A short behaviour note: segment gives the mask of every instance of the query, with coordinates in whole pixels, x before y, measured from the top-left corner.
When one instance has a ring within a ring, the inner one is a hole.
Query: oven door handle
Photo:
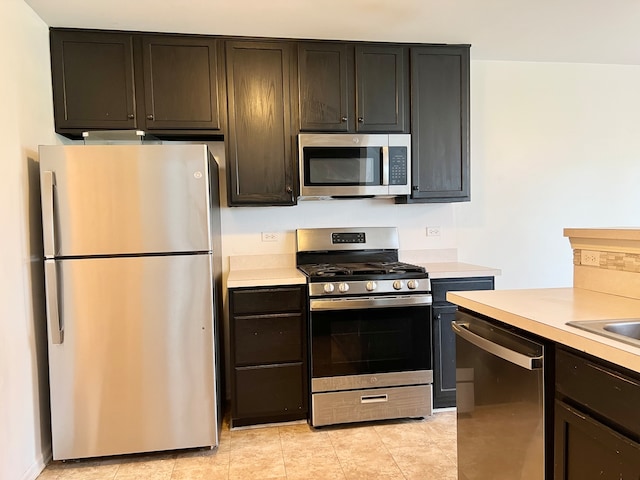
[[[347,310],[414,306],[430,306],[432,303],[432,294],[418,295],[387,296],[381,297],[353,297],[325,299],[310,299],[310,311],[331,310]]]

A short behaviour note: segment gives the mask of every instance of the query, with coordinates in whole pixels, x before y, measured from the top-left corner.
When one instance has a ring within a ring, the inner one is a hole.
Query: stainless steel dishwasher
[[[552,435],[552,429],[545,428],[545,408],[544,369],[545,345],[527,338],[506,326],[502,327],[459,309],[452,327],[456,335],[456,375],[458,480],[544,480],[546,471],[545,456],[545,434]]]

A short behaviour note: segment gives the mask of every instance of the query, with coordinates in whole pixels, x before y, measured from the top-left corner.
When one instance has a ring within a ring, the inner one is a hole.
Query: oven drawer
[[[315,394],[312,395],[312,415],[311,422],[313,426],[320,426],[344,423],[411,417],[424,417],[432,414],[432,385],[427,385],[347,391]]]

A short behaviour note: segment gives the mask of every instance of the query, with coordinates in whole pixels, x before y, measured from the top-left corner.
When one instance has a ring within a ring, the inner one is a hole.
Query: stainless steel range
[[[432,414],[431,293],[430,281],[424,268],[398,261],[399,242],[397,229],[390,227],[297,229],[297,265],[308,277],[310,320],[311,410],[311,424],[315,426],[406,417],[423,417]]]

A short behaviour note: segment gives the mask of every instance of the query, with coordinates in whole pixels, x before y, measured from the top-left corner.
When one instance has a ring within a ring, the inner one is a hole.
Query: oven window
[[[372,374],[431,369],[430,307],[413,307],[379,309],[318,311],[311,312],[312,347],[311,352],[312,378],[348,375]]]
[[[305,147],[304,152],[304,165],[305,185],[312,186],[339,185],[381,185],[382,156],[380,148],[368,147]]]

